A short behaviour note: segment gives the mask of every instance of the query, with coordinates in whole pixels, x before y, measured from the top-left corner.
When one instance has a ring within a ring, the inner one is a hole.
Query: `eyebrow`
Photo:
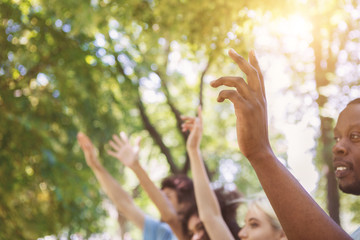
[[[359,128],[360,126],[360,121],[358,122],[357,122],[353,124],[352,124],[347,128],[350,130],[352,130],[354,128]],[[338,133],[339,133],[339,131],[337,127],[335,127],[333,131],[335,134]]]

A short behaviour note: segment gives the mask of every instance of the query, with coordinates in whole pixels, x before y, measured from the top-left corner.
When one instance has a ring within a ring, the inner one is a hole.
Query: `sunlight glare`
[[[295,52],[307,47],[307,43],[312,40],[311,37],[312,24],[305,18],[298,14],[294,14],[287,18],[283,18],[275,22],[274,29],[283,39],[283,44],[284,42],[283,48],[288,52]]]

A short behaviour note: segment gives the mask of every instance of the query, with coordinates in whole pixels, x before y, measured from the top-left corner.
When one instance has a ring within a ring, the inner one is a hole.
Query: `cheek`
[[[249,236],[249,240],[275,240],[276,238],[276,234],[272,229],[264,228],[256,228],[258,229],[254,229],[248,232]]]
[[[356,174],[356,176],[359,180],[360,178],[360,157],[356,158],[358,159],[355,159],[354,165],[352,166],[354,166],[354,170]],[[360,156],[360,149],[355,153],[357,155],[355,156]]]

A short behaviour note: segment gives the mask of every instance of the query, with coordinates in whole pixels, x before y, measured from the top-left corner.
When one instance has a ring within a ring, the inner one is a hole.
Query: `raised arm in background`
[[[131,145],[125,133],[121,131],[120,136],[113,135],[113,139],[109,141],[111,148],[108,152],[108,154],[118,159],[122,163],[126,166],[130,168],[136,175],[141,185],[155,205],[160,212],[162,221],[166,222],[170,226],[172,230],[179,240],[186,239],[183,233],[181,221],[174,207],[164,194],[152,181],[149,177],[147,173],[142,167],[138,160],[139,147],[139,143],[140,139],[138,138],[136,141],[135,147]]]
[[[190,134],[187,140],[186,146],[190,158],[190,162],[194,185],[196,201],[200,219],[204,225],[208,235],[212,239],[234,239],[222,216],[220,206],[213,190],[211,187],[201,155],[200,146],[202,135],[203,126],[202,125],[202,111],[200,106],[198,109],[198,117],[182,117],[183,121],[182,128],[183,131],[190,131]]]
[[[288,238],[292,240],[304,240],[308,239],[325,240],[351,239],[319,206],[304,189],[294,177],[278,160],[274,154],[268,139],[267,108],[263,77],[257,60],[253,50],[249,55],[249,63],[232,49],[229,52],[230,57],[237,63],[239,67],[246,75],[247,79],[247,84],[242,77],[222,77],[210,83],[212,87],[226,86],[235,88],[235,90],[223,90],[219,93],[218,102],[222,102],[226,99],[230,100],[233,104],[235,109],[237,136],[240,150],[250,162],[256,172],[261,184],[275,211]]]
[[[127,219],[133,223],[141,229],[143,229],[145,217],[145,215],[134,203],[131,197],[119,184],[102,165],[99,161],[97,157],[96,150],[91,141],[86,135],[80,132],[77,136],[78,141],[84,153],[87,164],[93,171],[101,186],[104,191],[111,200],[116,207],[125,217]]]

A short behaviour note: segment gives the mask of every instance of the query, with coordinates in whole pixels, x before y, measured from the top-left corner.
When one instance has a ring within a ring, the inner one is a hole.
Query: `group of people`
[[[235,89],[223,90],[219,93],[218,101],[223,102],[226,98],[233,103],[235,109],[237,137],[239,149],[252,165],[268,198],[256,200],[249,204],[244,226],[240,227],[236,220],[236,210],[242,198],[239,192],[221,188],[212,190],[201,155],[200,146],[203,125],[201,108],[199,107],[197,117],[183,117],[182,131],[190,131],[186,146],[189,155],[193,180],[180,174],[163,179],[160,189],[153,183],[139,162],[139,139],[132,145],[124,132],[114,136],[109,142],[108,153],[134,172],[143,188],[160,212],[161,222],[147,215],[136,205],[131,197],[101,164],[97,158],[96,150],[88,137],[82,133],[78,133],[78,140],[85,156],[86,162],[95,174],[103,189],[122,215],[143,231],[143,235],[145,240],[190,239],[238,239],[261,240],[310,239],[319,240],[360,239],[360,228],[350,236],[343,230],[324,212],[276,157],[270,145],[268,135],[267,110],[264,81],[262,73],[254,51],[249,52],[249,62],[231,49],[229,54],[246,76],[246,81],[240,77],[223,77],[211,82],[211,87],[227,86]],[[340,189],[346,193],[360,195],[360,98],[351,101],[339,116],[334,132],[336,144],[333,148],[335,174],[338,179]]]

